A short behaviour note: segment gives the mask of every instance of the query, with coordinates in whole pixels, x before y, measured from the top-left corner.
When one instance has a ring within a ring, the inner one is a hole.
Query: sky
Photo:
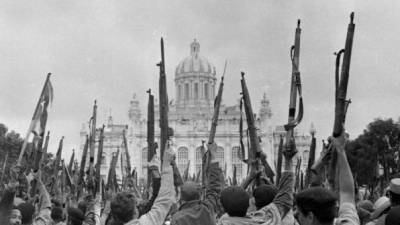
[[[174,71],[179,62],[189,54],[189,46],[195,37],[200,43],[200,53],[216,66],[217,76],[221,76],[225,58],[228,62],[223,100],[226,105],[234,105],[240,97],[240,71],[246,72],[246,79],[254,107],[258,109],[263,93],[269,97],[273,115],[271,125],[284,125],[287,121],[291,68],[289,50],[293,42],[297,19],[301,19],[300,69],[303,88],[304,107],[304,118],[298,128],[301,133],[308,133],[311,122],[316,126],[318,141],[328,138],[332,131],[334,115],[334,52],[344,47],[350,12],[355,11],[355,32],[348,90],[348,96],[352,101],[347,114],[346,129],[352,138],[356,138],[374,118],[399,118],[400,77],[400,52],[398,46],[400,30],[400,1],[347,0],[331,1],[282,1],[264,0],[242,1],[238,0],[168,1],[128,1],[63,1],[59,0],[37,1],[0,1],[0,122],[24,136],[27,130],[47,73],[52,72],[51,82],[54,88],[54,100],[50,109],[47,127],[52,132],[49,151],[55,152],[60,138],[64,135],[64,157],[70,156],[72,148],[79,149],[81,125],[89,120],[94,99],[98,101],[98,124],[105,123],[111,111],[115,123],[127,123],[129,102],[135,92],[140,101],[143,114],[147,103],[147,88],[158,89],[158,69],[155,64],[160,60],[159,40],[164,36],[169,98],[174,99]]]

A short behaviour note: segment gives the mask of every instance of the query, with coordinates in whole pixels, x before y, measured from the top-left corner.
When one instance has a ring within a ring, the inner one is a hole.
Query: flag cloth
[[[47,109],[49,105],[53,100],[53,88],[50,79],[50,72],[47,77],[43,88],[38,102],[35,109],[32,119],[21,149],[17,164],[21,166],[23,155],[24,157],[26,147],[27,147],[29,137],[33,134],[37,138],[34,138],[33,142],[34,146],[39,147],[39,143],[42,143],[44,136],[45,129],[47,121]],[[39,148],[34,148],[37,149]]]

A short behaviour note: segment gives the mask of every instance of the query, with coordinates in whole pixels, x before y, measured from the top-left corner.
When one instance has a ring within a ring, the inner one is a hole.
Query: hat
[[[399,206],[392,208],[388,213],[388,214],[385,220],[385,225],[396,225],[400,224],[400,206]]]
[[[373,220],[379,217],[384,211],[390,207],[391,203],[390,204],[390,199],[384,196],[382,197],[380,197],[374,204],[374,212],[372,212],[371,217],[372,221]]]
[[[391,180],[389,188],[390,191],[396,194],[399,194],[400,196],[400,178],[395,178]]]

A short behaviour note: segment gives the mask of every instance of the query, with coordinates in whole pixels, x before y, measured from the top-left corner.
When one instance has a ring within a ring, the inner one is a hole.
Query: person
[[[388,197],[384,196],[382,196],[375,202],[373,207],[374,211],[371,214],[370,220],[371,218],[371,221],[366,225],[382,225],[385,223],[385,219],[389,210],[391,205],[390,200]]]
[[[64,222],[63,208],[59,207],[54,207],[53,209],[52,207],[51,214],[51,218],[53,221],[53,225],[64,225],[64,224],[63,220]]]
[[[285,155],[285,166],[278,187],[278,191],[271,203],[258,210],[249,216],[246,215],[249,207],[249,195],[243,187],[231,186],[224,189],[221,193],[220,201],[226,213],[218,220],[218,225],[231,225],[254,224],[259,224],[274,225],[281,224],[283,219],[291,208],[293,204],[293,189],[294,177],[292,159],[296,152],[294,150],[295,147],[294,142],[292,138],[286,147]],[[252,171],[250,174],[250,179],[255,179],[258,175],[260,171]],[[245,183],[249,183],[247,180]]]
[[[297,194],[295,200],[295,217],[300,225],[320,224],[331,225],[335,224],[340,225],[356,225],[360,224],[355,205],[355,197],[354,180],[346,156],[344,148],[346,142],[345,138],[344,133],[336,138],[331,138],[332,150],[337,152],[337,165],[339,176],[339,208],[338,217],[335,222],[337,204],[337,200],[333,192],[330,191],[321,187],[313,187],[302,191]]]
[[[82,225],[83,222],[85,218],[84,214],[81,210],[77,208],[69,207],[67,210],[68,217],[67,221],[67,225]]]
[[[195,182],[189,181],[184,183],[181,188],[180,197],[180,202],[181,204],[178,210],[172,217],[171,224],[176,225],[207,225],[216,224],[215,215],[217,211],[219,196],[221,189],[221,181],[219,176],[222,172],[217,159],[216,158],[217,145],[214,143],[208,145],[208,151],[210,151],[210,160],[208,180],[205,192],[205,197],[204,201],[200,201],[201,195],[201,185]]]
[[[9,218],[9,225],[21,225],[22,223],[22,216],[20,211],[16,208],[14,208],[13,210],[12,208]]]
[[[391,208],[385,220],[385,225],[399,225],[400,223],[400,206],[396,206],[396,207]]]
[[[400,178],[395,178],[391,180],[389,187],[389,196],[392,208],[393,207],[400,206]]]
[[[138,218],[137,199],[133,194],[125,192],[118,193],[111,202],[111,213],[113,221],[117,223],[122,223],[128,225],[159,225],[163,223],[165,219],[170,208],[174,201],[174,195],[173,174],[171,164],[174,156],[173,152],[168,143],[166,149],[164,152],[164,157],[162,167],[161,182],[161,186],[157,197],[150,211],[143,215]]]
[[[21,221],[22,225],[31,225],[33,221],[33,216],[35,212],[35,208],[32,204],[25,202],[26,203],[22,203],[17,206],[18,210],[20,211],[22,216],[22,220]]]

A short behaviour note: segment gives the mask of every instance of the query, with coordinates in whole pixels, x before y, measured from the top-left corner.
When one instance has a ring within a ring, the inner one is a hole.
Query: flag
[[[24,156],[28,141],[28,140],[32,133],[36,137],[34,140],[34,146],[38,146],[38,143],[41,143],[44,136],[45,128],[47,121],[47,109],[50,103],[52,103],[53,97],[53,89],[52,85],[50,81],[50,72],[47,77],[43,88],[38,102],[35,109],[32,119],[21,149],[17,164],[21,166],[23,156]]]

